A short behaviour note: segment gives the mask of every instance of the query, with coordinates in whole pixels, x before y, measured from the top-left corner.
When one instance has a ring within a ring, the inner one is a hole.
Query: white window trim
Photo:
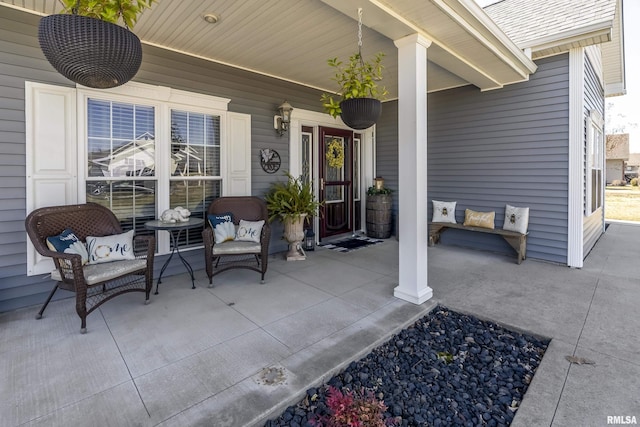
[[[222,124],[226,123],[229,99],[173,89],[168,87],[157,86],[132,82],[115,88],[98,90],[78,85],[77,90],[77,113],[78,145],[78,197],[79,203],[86,203],[86,185],[87,151],[86,142],[88,138],[86,124],[88,98],[150,106],[155,107],[156,153],[169,153],[171,144],[169,130],[161,125],[170,122],[171,109],[175,109],[219,116]],[[157,156],[156,161],[158,168],[155,176],[157,209],[158,214],[170,208],[169,201],[170,186],[169,161],[168,156]],[[224,124],[221,128],[220,142],[221,148],[221,175],[217,178],[222,179],[223,187],[227,184],[225,179],[227,170],[227,134]],[[167,233],[158,233],[157,240],[157,249],[159,255],[170,253],[170,239]]]
[[[344,124],[340,118],[332,118],[329,114],[301,109],[293,109],[290,127],[288,134],[289,140],[289,172],[294,176],[300,176],[302,172],[302,149],[301,144],[302,126],[312,127],[314,135],[318,136],[318,127],[328,127],[348,130],[361,134],[360,148],[362,157],[361,164],[361,195],[360,199],[364,201],[364,194],[368,185],[373,185],[373,180],[376,174],[375,165],[375,140],[375,125],[368,129],[360,131],[355,131]],[[316,198],[319,196],[319,178],[317,166],[313,165],[313,180]],[[315,160],[315,155],[318,151],[318,138],[314,136],[312,151]],[[366,210],[361,208],[361,224],[363,228],[366,221]],[[315,217],[313,227],[318,236],[319,224],[319,218]]]
[[[576,48],[569,51],[569,142],[568,187],[568,232],[567,265],[576,268],[581,268],[583,264],[584,218],[584,205],[586,180],[585,163],[584,100],[584,48]]]
[[[245,196],[251,194],[251,115],[229,112],[228,106],[230,99],[153,85],[131,82],[113,89],[97,90],[79,85],[74,88],[26,81],[25,86],[26,169],[26,213],[44,206],[86,203],[86,101],[89,97],[133,104],[153,106],[156,110],[156,138],[159,152],[170,143],[170,130],[161,128],[158,122],[166,123],[170,121],[170,112],[172,108],[220,116],[221,124],[220,130],[222,195]],[[169,179],[169,158],[162,155],[157,163],[158,174],[157,213],[169,207]],[[50,259],[39,256],[27,238],[27,276],[52,272],[54,267]],[[158,255],[169,253],[169,236],[165,233],[158,233]],[[46,153],[55,150],[52,162],[35,158],[36,153]],[[54,109],[57,114],[44,114],[48,110]]]
[[[586,176],[586,203],[585,216],[593,215],[603,208],[603,191],[599,191],[600,197],[599,207],[594,210],[592,208],[592,201],[593,188],[592,175],[593,165],[591,161],[592,157],[592,145],[591,143],[594,136],[593,128],[597,128],[600,132],[601,138],[598,142],[600,149],[598,153],[600,170],[602,175],[601,178],[601,182],[604,182],[604,129],[603,131],[604,122],[602,117],[599,112],[595,110],[591,110],[587,120],[586,139],[586,145],[587,163],[586,167],[587,171]]]

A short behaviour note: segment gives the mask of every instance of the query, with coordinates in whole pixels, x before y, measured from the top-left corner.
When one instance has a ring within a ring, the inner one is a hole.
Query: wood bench
[[[439,242],[441,232],[448,229],[458,229],[478,232],[499,235],[503,237],[507,242],[516,252],[518,256],[517,263],[520,264],[526,257],[526,245],[528,233],[523,234],[498,228],[492,229],[479,227],[467,226],[457,223],[451,223],[429,222],[429,246],[433,246]]]

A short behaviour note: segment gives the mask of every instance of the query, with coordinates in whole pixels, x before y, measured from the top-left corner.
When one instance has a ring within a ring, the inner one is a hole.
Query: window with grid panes
[[[222,193],[221,186],[222,182],[221,173],[220,116],[176,110],[171,110],[170,184],[170,207],[181,206],[190,210],[192,217],[206,218],[206,210],[209,204]],[[202,243],[201,230],[193,229],[181,234],[180,247]]]
[[[216,198],[222,195],[221,156],[221,116],[175,109],[170,109],[170,123],[162,122],[161,107],[89,98],[87,102],[87,159],[86,200],[104,205],[113,211],[120,221],[124,230],[134,229],[138,235],[152,233],[144,228],[144,222],[160,217],[158,211],[160,188],[163,184],[168,186],[169,207],[181,206],[190,210],[192,217],[205,218],[207,206]],[[202,245],[201,229],[193,229],[181,234],[178,244],[182,247]],[[170,135],[170,142],[163,145],[156,141],[156,123],[168,130],[165,134]],[[168,158],[169,170],[163,174],[156,166],[163,160],[160,156]]]
[[[143,228],[145,222],[156,218],[157,195],[155,119],[155,108],[151,106],[130,104],[105,100],[89,99],[87,103],[87,159],[86,200],[106,206],[117,216],[125,230],[135,229],[138,234],[150,233]]]

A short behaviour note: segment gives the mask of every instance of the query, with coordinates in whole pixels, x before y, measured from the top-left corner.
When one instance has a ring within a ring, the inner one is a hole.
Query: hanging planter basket
[[[374,98],[353,98],[341,101],[340,103],[341,113],[341,117],[344,123],[353,129],[360,130],[366,129],[374,125],[380,117],[381,113],[381,101]]]
[[[142,50],[139,38],[129,30],[121,26],[97,19],[71,14],[58,14],[43,17],[39,24],[38,37],[41,48],[46,58],[57,71],[72,81],[91,88],[105,89],[122,85],[134,77],[140,66],[142,58]]]

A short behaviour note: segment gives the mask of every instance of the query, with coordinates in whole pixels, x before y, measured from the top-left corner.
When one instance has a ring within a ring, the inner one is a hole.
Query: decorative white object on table
[[[187,222],[191,213],[188,209],[179,206],[173,209],[168,209],[163,212],[160,217],[160,221],[168,223]]]

